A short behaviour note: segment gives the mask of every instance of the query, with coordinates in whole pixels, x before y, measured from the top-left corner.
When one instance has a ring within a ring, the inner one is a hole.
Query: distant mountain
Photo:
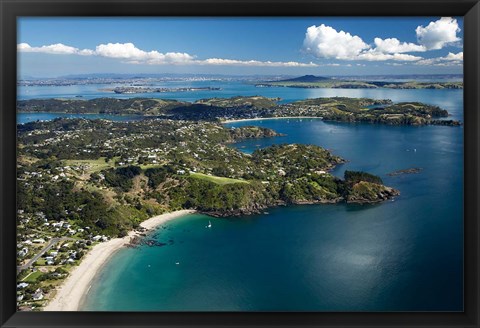
[[[278,81],[279,82],[319,82],[329,80],[331,80],[331,78],[327,77],[316,76],[312,75],[305,75],[300,77],[282,80]]]

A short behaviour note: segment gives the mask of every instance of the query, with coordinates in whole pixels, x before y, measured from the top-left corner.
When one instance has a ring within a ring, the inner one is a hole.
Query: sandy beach
[[[238,119],[226,120],[221,122],[222,124],[239,122],[250,121],[270,120],[277,119],[321,119],[321,117],[305,116],[295,116],[293,117],[270,117],[260,118],[242,119]]]
[[[95,245],[83,259],[79,266],[75,267],[70,274],[57,291],[55,296],[44,309],[44,311],[78,311],[82,299],[89,289],[92,281],[98,271],[111,256],[117,251],[129,243],[131,237],[137,234],[133,231],[123,238],[117,238]],[[181,210],[156,216],[148,219],[140,224],[143,227],[150,230],[167,221],[196,212],[193,210]]]

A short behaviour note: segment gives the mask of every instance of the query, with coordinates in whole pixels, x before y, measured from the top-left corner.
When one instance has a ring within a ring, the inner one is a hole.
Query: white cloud
[[[287,62],[278,62],[250,60],[246,61],[242,60],[215,58],[211,58],[203,60],[197,60],[194,56],[187,53],[169,52],[165,53],[161,53],[155,50],[149,51],[145,51],[136,47],[133,43],[110,43],[97,45],[95,50],[87,49],[81,50],[77,48],[59,44],[37,47],[32,47],[27,43],[21,43],[17,45],[18,52],[28,52],[58,54],[63,54],[93,56],[97,56],[109,58],[119,59],[131,64],[166,65],[207,65],[252,66],[275,67],[316,67],[319,65],[312,63],[303,63],[291,61]]]
[[[447,56],[441,57],[432,58],[421,60],[416,63],[418,65],[445,66],[458,66],[463,64],[463,52],[460,52],[456,54],[450,52]]]
[[[21,43],[17,45],[17,51],[21,51],[28,52],[31,47],[28,43]]]
[[[463,61],[463,52],[460,52],[456,54],[454,54],[450,52],[449,52],[447,56],[446,57],[442,57],[446,60],[458,60]]]
[[[343,31],[338,32],[333,28],[323,24],[318,27],[314,25],[307,28],[303,45],[305,52],[312,54],[319,58],[346,60],[353,60],[365,49],[370,47],[359,37]]]
[[[379,52],[375,49],[371,49],[371,50],[365,52],[361,54],[356,58],[360,60],[373,61],[384,61],[388,60],[403,61],[417,61],[422,59],[422,57],[405,54],[398,53],[390,54]]]
[[[399,61],[410,62],[423,60],[423,57],[406,54],[412,52],[425,52],[429,50],[433,50],[440,49],[455,42],[460,41],[460,39],[457,35],[460,29],[456,20],[450,17],[443,17],[435,21],[430,22],[426,27],[419,26],[415,29],[417,38],[419,44],[408,42],[402,42],[396,38],[388,38],[384,39],[377,37],[372,45],[368,45],[358,36],[342,31],[339,32],[333,28],[323,24],[319,26],[314,25],[307,28],[303,45],[303,51],[321,59],[352,60],[377,61]]]
[[[430,22],[428,26],[424,27],[419,25],[416,30],[417,39],[419,43],[427,48],[427,50],[434,50],[443,48],[445,45],[461,40],[457,36],[457,32],[460,32],[460,29],[458,25],[457,20],[450,17],[444,17],[434,22]]]
[[[101,44],[96,47],[94,54],[102,57],[122,59],[128,62],[133,63],[158,64],[156,65],[167,64],[176,64],[190,62],[195,58],[187,53],[181,53],[169,52],[164,54],[154,50],[152,51],[145,51],[138,48],[132,43],[109,43],[107,44]]]
[[[384,40],[379,38],[375,38],[375,42],[376,48],[372,48],[359,37],[343,31],[338,32],[333,28],[323,24],[318,27],[314,25],[307,28],[303,45],[304,51],[313,55],[318,58],[344,60],[387,61],[385,60],[404,61],[414,61],[421,60],[422,57],[404,54],[402,52],[419,51],[425,51],[425,47],[411,43],[402,43],[397,39],[393,38]]]
[[[386,38],[388,39],[374,38],[374,42],[376,46],[376,50],[383,53],[394,53],[417,52],[421,52],[426,51],[426,47],[412,43],[401,42],[395,38]]]
[[[260,61],[254,60],[250,60],[246,61],[229,59],[213,58],[208,59],[195,61],[195,63],[202,65],[220,65],[243,66],[259,66],[282,67],[315,67],[319,65],[313,63],[285,62]]]
[[[39,53],[58,54],[68,54],[89,55],[91,51],[86,49],[82,50],[77,48],[65,45],[60,43],[49,45],[38,47],[32,47],[27,43],[21,43],[17,45],[17,50],[23,52],[35,52]]]

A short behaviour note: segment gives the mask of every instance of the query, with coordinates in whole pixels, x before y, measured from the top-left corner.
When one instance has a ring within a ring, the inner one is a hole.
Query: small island
[[[420,168],[410,168],[408,169],[404,169],[395,171],[387,174],[389,176],[397,176],[407,174],[415,174],[419,173],[424,169]]]

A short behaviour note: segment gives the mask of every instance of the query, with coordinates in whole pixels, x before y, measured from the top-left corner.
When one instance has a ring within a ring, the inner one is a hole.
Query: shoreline
[[[269,120],[280,119],[322,119],[322,117],[306,116],[288,116],[286,117],[271,117],[259,118],[239,119],[234,119],[222,121],[219,123],[223,124],[240,122],[249,121]]]
[[[47,305],[43,308],[43,311],[78,311],[82,300],[90,288],[93,280],[99,271],[103,266],[111,257],[111,256],[130,242],[130,238],[138,234],[131,230],[126,237],[120,238],[115,238],[108,241],[95,245],[85,256],[79,265],[74,268],[64,282],[60,285],[54,298],[49,301]],[[149,230],[153,229],[166,222],[183,216],[189,214],[195,213],[195,210],[179,210],[152,217],[141,223],[140,226]]]

